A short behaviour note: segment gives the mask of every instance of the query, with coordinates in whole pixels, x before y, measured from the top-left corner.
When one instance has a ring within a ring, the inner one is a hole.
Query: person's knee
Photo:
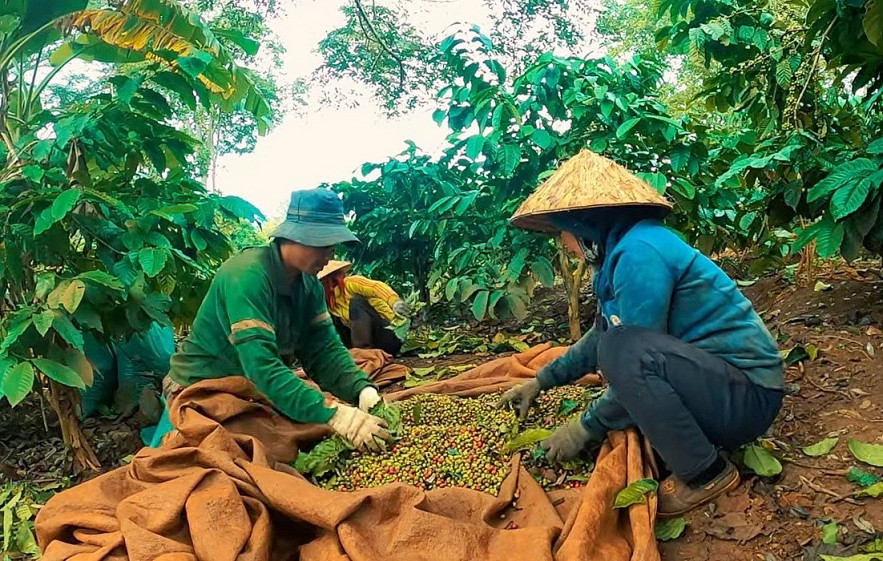
[[[618,326],[609,329],[601,336],[598,349],[598,365],[603,375],[612,386],[623,385],[639,376],[645,376],[647,358],[650,352],[650,340],[647,329],[627,326]]]

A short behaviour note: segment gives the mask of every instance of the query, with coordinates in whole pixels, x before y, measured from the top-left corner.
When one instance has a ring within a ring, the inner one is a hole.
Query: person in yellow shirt
[[[391,288],[383,282],[356,275],[347,275],[352,263],[344,261],[330,261],[318,275],[324,289],[327,306],[342,341],[347,348],[379,348],[393,356],[397,356],[403,343],[391,328],[391,323],[396,316],[407,317],[410,312],[406,302]]]

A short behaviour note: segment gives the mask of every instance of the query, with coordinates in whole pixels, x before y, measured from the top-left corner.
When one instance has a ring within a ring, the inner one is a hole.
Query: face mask
[[[600,248],[597,243],[577,236],[578,243],[585,257],[585,261],[594,274],[597,271],[601,264],[602,260]]]

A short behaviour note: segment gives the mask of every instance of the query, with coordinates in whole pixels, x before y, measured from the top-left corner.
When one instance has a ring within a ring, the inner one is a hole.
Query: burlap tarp
[[[45,560],[286,560],[385,561],[390,560],[473,561],[478,560],[647,561],[660,559],[653,534],[656,499],[621,510],[611,508],[616,494],[630,482],[652,474],[635,431],[612,433],[601,450],[589,482],[583,489],[544,492],[513,457],[513,468],[496,497],[468,489],[448,488],[425,491],[399,484],[347,493],[320,489],[287,466],[300,444],[323,433],[321,428],[295,424],[275,412],[243,377],[232,377],[198,383],[183,390],[171,403],[170,418],[176,428],[159,449],[143,448],[129,464],[54,496],[40,512],[35,527]],[[391,400],[423,392],[469,395],[511,387],[563,351],[546,345],[480,366],[453,379],[387,394]],[[355,354],[360,365],[386,385],[404,376],[404,369],[389,366],[388,357],[378,353]]]

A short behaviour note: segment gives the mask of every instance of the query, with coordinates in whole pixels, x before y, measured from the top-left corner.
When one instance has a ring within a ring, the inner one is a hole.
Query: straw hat
[[[588,150],[584,150],[565,162],[525,200],[509,221],[515,226],[521,228],[549,232],[559,231],[548,220],[549,216],[557,213],[603,207],[645,206],[659,209],[670,210],[672,205],[652,187],[620,165]]]
[[[347,272],[352,266],[351,262],[331,260],[318,274],[317,276],[320,280],[338,271]]]

